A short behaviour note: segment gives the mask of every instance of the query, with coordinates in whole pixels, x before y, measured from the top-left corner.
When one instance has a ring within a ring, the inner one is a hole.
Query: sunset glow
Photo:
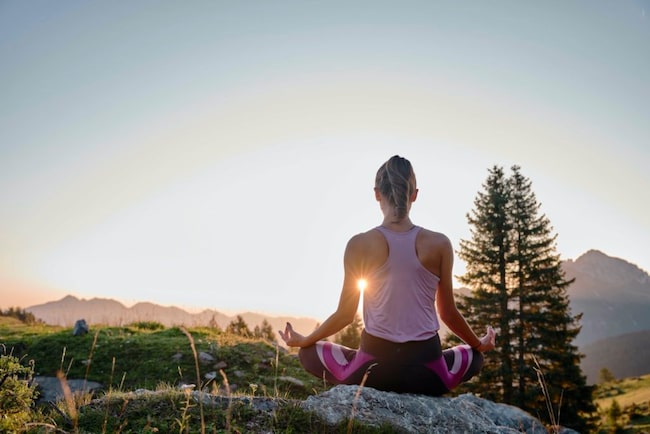
[[[116,299],[128,305],[143,301],[189,308],[264,312],[326,318],[337,305],[342,283],[341,262],[349,239],[381,223],[382,215],[373,193],[375,171],[392,155],[401,154],[413,163],[420,193],[410,215],[414,224],[445,234],[455,249],[471,236],[467,216],[491,166],[520,166],[557,235],[558,255],[567,260],[594,248],[649,270],[650,192],[650,87],[642,71],[650,70],[650,27],[645,2],[438,2],[416,0],[405,7],[395,2],[166,2],[163,8],[147,2],[1,1],[0,7],[0,308],[46,303],[68,295]],[[455,257],[453,276],[465,274],[465,262]],[[351,282],[363,291],[369,282]]]
[[[357,286],[359,290],[359,291],[363,292],[366,288],[367,286],[367,280],[362,278],[357,281]]]

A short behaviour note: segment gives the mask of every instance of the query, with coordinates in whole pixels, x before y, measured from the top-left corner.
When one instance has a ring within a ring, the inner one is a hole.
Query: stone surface
[[[214,362],[214,356],[206,352],[199,352],[198,357],[200,363],[204,365],[207,364]]]
[[[268,429],[258,423],[273,417],[278,408],[287,405],[299,405],[321,417],[326,424],[334,426],[349,421],[351,417],[356,421],[364,425],[377,427],[388,424],[397,432],[410,433],[453,434],[461,433],[506,434],[524,433],[535,434],[547,433],[546,428],[535,418],[518,408],[485,400],[470,394],[465,394],[458,397],[431,397],[378,391],[370,388],[363,388],[359,391],[358,386],[337,386],[321,394],[308,397],[305,401],[288,400],[277,398],[238,395],[234,395],[229,391],[222,391],[217,395],[194,389],[194,385],[186,385],[181,389],[188,391],[195,402],[210,407],[228,408],[236,402],[243,403],[256,416],[252,416],[246,432],[255,433],[269,433]],[[132,393],[136,396],[165,393],[164,391],[138,390]],[[561,428],[559,434],[579,434],[572,430]]]
[[[301,404],[304,408],[317,414],[332,425],[348,420],[352,417],[365,425],[378,426],[389,424],[407,433],[523,433],[545,433],[546,429],[540,421],[518,408],[485,400],[470,394],[466,394],[456,397],[432,397],[379,391],[368,387],[359,390],[358,386],[339,385],[323,393],[308,398]],[[568,434],[571,430],[563,431]]]
[[[89,331],[89,327],[85,319],[80,319],[75,322],[73,329],[73,335],[76,336],[81,336],[87,334]]]
[[[39,394],[38,401],[54,402],[63,398],[64,398],[64,395],[61,382],[57,377],[36,376],[32,379],[37,386]],[[65,381],[73,394],[91,392],[102,389],[103,387],[100,383],[78,379],[68,379]]]

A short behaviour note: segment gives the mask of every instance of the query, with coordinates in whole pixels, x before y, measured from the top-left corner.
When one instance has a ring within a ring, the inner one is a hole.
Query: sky
[[[466,217],[492,166],[519,165],[552,225],[561,259],[575,259],[592,248],[650,270],[650,81],[650,0],[592,1],[290,1],[34,1],[0,0],[0,308],[35,305],[70,295],[116,299],[128,306],[143,300],[193,310],[214,309],[230,313],[248,311],[324,319],[336,309],[342,281],[342,257],[348,238],[382,223],[372,189],[377,168],[392,155],[403,155],[413,163],[420,192],[411,214],[414,223],[446,234],[456,248],[471,235]],[[454,275],[462,275],[465,264],[456,256]]]

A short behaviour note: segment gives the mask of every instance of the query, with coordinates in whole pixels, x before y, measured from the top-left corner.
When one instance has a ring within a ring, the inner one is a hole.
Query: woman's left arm
[[[363,251],[363,241],[360,234],[350,239],[347,245],[344,256],[344,279],[337,310],[332,314],[317,328],[310,334],[306,336],[301,335],[293,330],[292,326],[288,323],[284,331],[279,332],[282,338],[288,346],[303,347],[309,346],[338,332],[353,321],[355,315],[358,309],[360,297],[360,291],[357,283],[359,278],[362,277]]]

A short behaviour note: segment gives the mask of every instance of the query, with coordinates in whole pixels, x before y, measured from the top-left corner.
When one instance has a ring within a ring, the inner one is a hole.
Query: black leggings
[[[381,390],[402,393],[412,393],[439,396],[451,390],[462,382],[468,380],[479,372],[483,363],[482,354],[466,345],[461,345],[442,351],[438,335],[424,341],[412,341],[404,343],[394,343],[371,335],[363,331],[359,350],[351,349],[331,342],[321,341],[309,347],[301,348],[299,354],[300,360],[305,369],[314,375],[323,378],[331,384],[361,384],[365,376],[364,385]]]

